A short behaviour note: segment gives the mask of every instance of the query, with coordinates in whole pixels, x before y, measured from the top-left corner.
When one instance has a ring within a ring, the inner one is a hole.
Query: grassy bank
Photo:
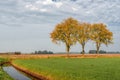
[[[0,66],[0,80],[13,80],[7,73],[3,71],[2,67]],[[0,64],[3,62],[6,62],[8,60],[1,58],[0,59]]]
[[[16,60],[12,63],[14,63],[29,70],[37,73],[42,74],[45,76],[46,76],[52,80],[120,80],[120,58],[96,58],[92,59],[94,58],[89,59],[83,58],[85,59],[80,59],[72,58],[74,59],[57,58],[51,58],[47,59],[37,59],[21,60]]]
[[[0,66],[0,80],[13,80],[8,74],[4,72],[2,68]]]
[[[8,60],[4,58],[0,58],[0,63],[2,63],[8,61]]]

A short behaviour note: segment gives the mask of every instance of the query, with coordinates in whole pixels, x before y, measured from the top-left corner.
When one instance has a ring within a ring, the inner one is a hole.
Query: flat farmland
[[[120,54],[84,54],[86,55],[78,54],[70,54],[70,58],[66,57],[66,54],[41,54],[37,55],[31,54],[12,55],[5,54],[1,54],[0,56],[1,58],[5,58],[11,62],[12,64],[19,68],[27,71],[34,74],[37,74],[37,76],[42,76],[49,80],[120,80]]]
[[[34,73],[39,74],[46,77],[47,79],[52,80],[120,80],[120,58],[42,58],[40,59],[17,59],[12,62],[14,64],[19,67],[24,69],[28,71],[30,71]]]

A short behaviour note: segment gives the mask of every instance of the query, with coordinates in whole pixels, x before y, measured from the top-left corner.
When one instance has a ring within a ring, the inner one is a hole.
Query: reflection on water
[[[11,66],[6,66],[8,67],[3,67],[3,70],[9,74],[13,79],[18,80],[33,80],[31,79],[25,75],[16,70],[15,68]]]

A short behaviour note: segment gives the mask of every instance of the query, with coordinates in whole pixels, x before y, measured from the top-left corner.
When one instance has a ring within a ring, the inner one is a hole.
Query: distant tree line
[[[96,54],[97,51],[95,50],[89,50],[89,53],[92,54]],[[106,51],[102,50],[100,50],[99,53],[101,54],[108,53]]]
[[[104,50],[100,50],[99,53],[102,54],[120,54],[120,52],[118,51],[108,51],[108,52]],[[94,50],[89,50],[90,55],[91,54],[94,54],[98,51]]]
[[[34,52],[36,54],[53,54],[53,52],[52,51],[48,51],[46,50],[42,51],[39,50]]]
[[[18,55],[23,54],[20,52],[3,52],[5,53],[0,53],[0,55],[4,54],[2,55],[7,54],[8,55],[9,53],[9,55],[13,54]]]
[[[96,53],[100,53],[99,52],[101,45],[101,44],[105,44],[107,46],[109,44],[114,43],[112,42],[113,38],[113,33],[108,30],[106,25],[102,23],[94,23],[92,24],[84,22],[79,22],[78,20],[71,18],[67,18],[69,19],[66,19],[62,22],[56,25],[55,29],[53,31],[50,35],[51,38],[54,43],[58,43],[62,42],[65,43],[66,46],[67,56],[69,56],[69,53],[71,46],[75,45],[77,42],[81,45],[82,49],[82,52],[84,55],[85,51],[84,49],[86,44],[88,41],[93,41],[96,45]]]
[[[14,52],[14,54],[19,55],[22,53],[20,52]]]

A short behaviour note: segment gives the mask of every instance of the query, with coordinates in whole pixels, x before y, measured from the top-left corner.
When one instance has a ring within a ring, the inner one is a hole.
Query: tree
[[[85,52],[84,48],[85,46],[85,45],[90,38],[89,36],[90,32],[91,27],[90,29],[91,25],[92,24],[85,23],[80,23],[77,29],[77,31],[78,31],[76,35],[78,36],[76,36],[78,41],[82,46],[82,54],[86,53]]]
[[[43,51],[39,50],[34,52],[36,54],[54,54],[52,53],[54,52],[45,50]]]
[[[66,47],[67,54],[68,58],[69,56],[70,47],[75,44],[77,40],[76,40],[75,36],[77,31],[76,30],[76,29],[78,25],[78,21],[72,18],[69,18],[65,20],[59,24],[58,23],[53,31],[50,35],[52,39],[52,41],[56,43],[61,42],[65,43]]]
[[[113,33],[108,30],[106,25],[102,23],[97,23],[99,24],[96,23],[92,25],[92,29],[91,32],[92,30],[91,40],[93,40],[96,44],[97,53],[99,53],[99,51],[101,44],[105,44],[106,46],[111,43],[112,43],[113,37]]]

